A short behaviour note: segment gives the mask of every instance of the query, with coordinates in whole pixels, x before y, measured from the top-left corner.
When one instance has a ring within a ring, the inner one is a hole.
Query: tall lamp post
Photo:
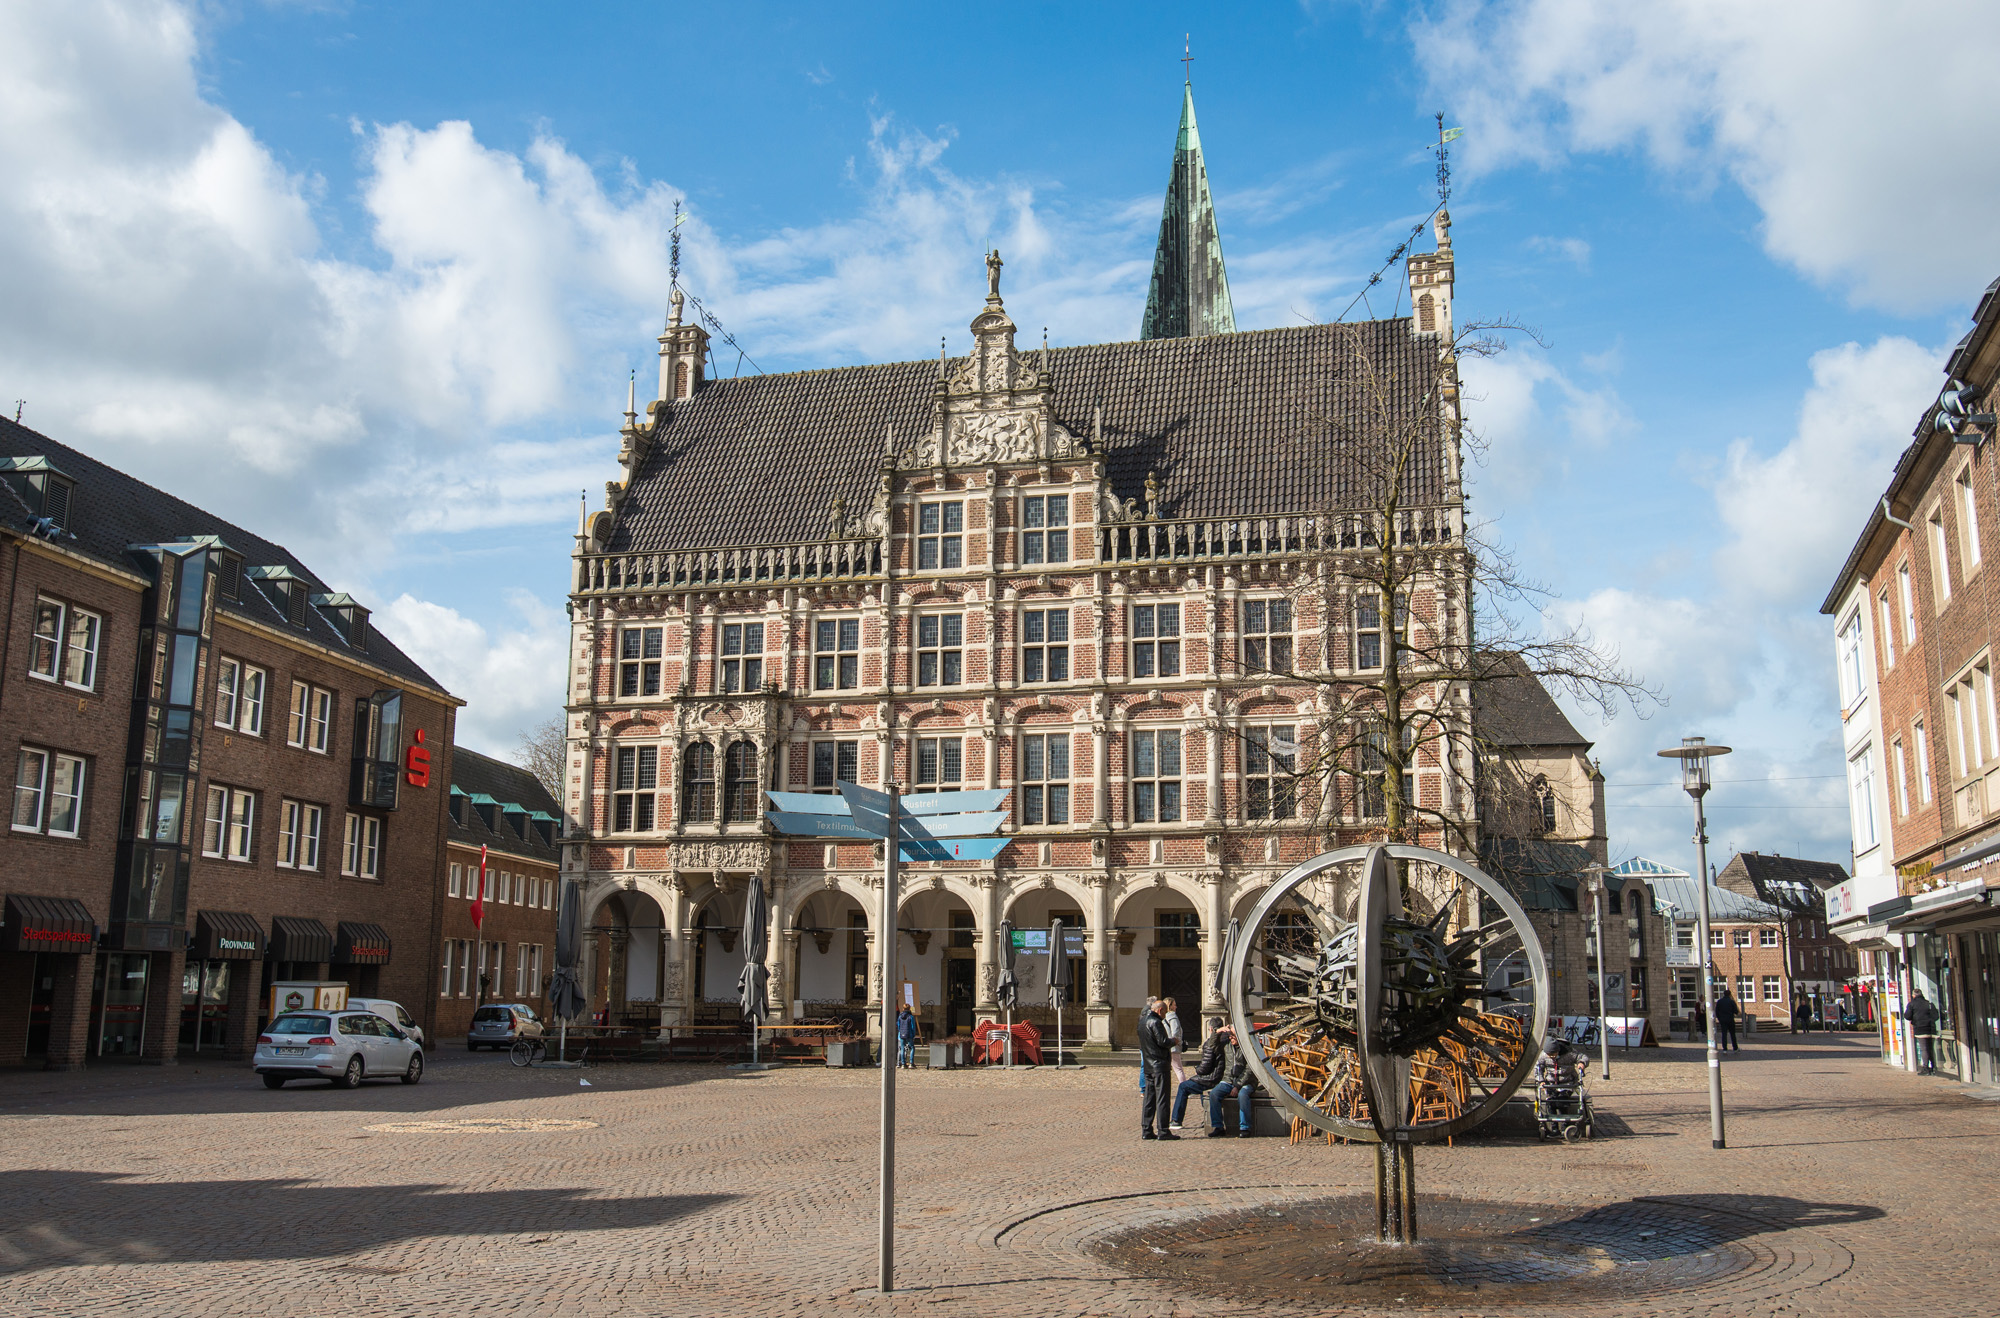
[[[1585,867],[1583,883],[1592,900],[1592,913],[1596,954],[1597,1001],[1599,1010],[1599,1024],[1598,1029],[1601,1059],[1601,1079],[1610,1080],[1608,1032],[1608,1000],[1606,986],[1606,953],[1603,928],[1603,899],[1606,891],[1604,876],[1609,867],[1593,863]]]
[[[1702,959],[1702,990],[1707,1022],[1707,1059],[1711,1120],[1711,1144],[1714,1149],[1726,1148],[1722,1096],[1721,1067],[1714,1007],[1714,970],[1710,935],[1710,907],[1705,825],[1704,798],[1711,785],[1710,759],[1730,752],[1731,747],[1708,745],[1703,737],[1684,737],[1682,746],[1657,752],[1660,757],[1678,759],[1681,763],[1683,788],[1694,800],[1696,819],[1697,870],[1695,875],[1699,904],[1698,941]]]

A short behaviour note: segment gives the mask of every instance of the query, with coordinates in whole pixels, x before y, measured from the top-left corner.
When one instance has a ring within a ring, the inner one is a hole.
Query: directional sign
[[[906,794],[900,798],[899,808],[902,813],[919,816],[963,812],[992,811],[1001,808],[1011,789],[984,790]]]
[[[922,840],[904,839],[899,846],[899,853],[902,859],[909,862],[930,861],[980,861],[992,859],[1013,840],[1006,837],[984,837],[944,840]]]
[[[993,833],[1008,819],[1005,811],[960,815],[937,815],[915,818],[898,815],[898,837],[907,840],[974,837]],[[885,815],[857,804],[852,809],[853,821],[873,836],[887,837],[888,823]]]
[[[854,840],[880,840],[885,834],[869,831],[840,815],[804,814],[773,810],[767,816],[775,828],[787,836],[840,838]]]
[[[831,815],[842,818],[848,817],[848,809],[845,801],[838,795],[773,791],[768,791],[766,795],[778,810],[804,814]]]

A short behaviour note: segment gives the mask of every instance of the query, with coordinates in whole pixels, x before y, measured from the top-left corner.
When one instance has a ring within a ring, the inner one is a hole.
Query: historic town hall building
[[[1218,931],[1288,866],[1333,844],[1380,835],[1380,790],[1301,791],[1289,777],[1329,713],[1319,685],[1295,677],[1380,665],[1383,618],[1364,599],[1294,594],[1293,582],[1377,533],[1358,505],[1354,446],[1373,442],[1357,411],[1356,360],[1422,402],[1452,339],[1449,218],[1439,217],[1436,252],[1410,258],[1414,316],[1345,325],[1228,333],[1227,287],[1188,101],[1141,341],[1023,351],[1004,303],[995,252],[966,356],[724,380],[706,374],[707,333],[676,305],[659,340],[659,400],[627,416],[618,481],[578,528],[571,607],[567,872],[581,883],[594,1007],[691,1021],[735,995],[745,883],[764,883],[771,898],[770,993],[779,1015],[879,1011],[886,983],[914,982],[928,1031],[963,1030],[993,1012],[1000,923],[1082,926],[1075,1004],[1092,1046],[1125,1044],[1147,994],[1176,995],[1185,1017],[1208,1001]],[[839,779],[922,792],[1008,787],[1013,841],[994,862],[908,866],[892,964],[874,925],[881,862],[869,845],[783,841],[764,824],[765,788],[831,792]],[[1463,535],[1453,389],[1407,474],[1409,515],[1390,533],[1450,547]],[[1432,811],[1470,821],[1472,767],[1423,753],[1407,783]],[[1414,590],[1401,626],[1459,635],[1469,626],[1462,575]]]

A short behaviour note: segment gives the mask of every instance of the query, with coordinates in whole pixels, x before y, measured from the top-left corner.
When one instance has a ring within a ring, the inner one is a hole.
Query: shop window
[[[1022,615],[1022,679],[1025,683],[1062,682],[1069,680],[1070,611],[1066,608],[1026,610]]]
[[[916,745],[916,768],[914,790],[919,793],[960,790],[963,782],[963,739],[959,737],[918,738]]]
[[[928,502],[919,504],[918,525],[918,570],[923,571],[948,570],[963,567],[963,504],[959,502]]]
[[[722,626],[722,690],[726,693],[757,691],[763,686],[762,657],[764,646],[764,625],[760,623],[726,624]]]
[[[1021,739],[1021,781],[1018,791],[1023,825],[1065,824],[1070,822],[1070,738],[1067,732],[1052,734],[1030,734]]]
[[[1242,645],[1244,671],[1251,674],[1268,672],[1283,673],[1290,671],[1293,663],[1293,624],[1292,607],[1289,600],[1279,599],[1250,600],[1243,602]]]
[[[1131,733],[1131,754],[1133,817],[1136,822],[1165,822],[1180,820],[1182,807],[1180,778],[1182,773],[1181,734],[1178,730],[1150,730]]]
[[[621,630],[619,638],[619,682],[618,693],[620,697],[649,697],[660,695],[662,682],[664,628],[659,627],[626,627]]]
[[[858,688],[860,623],[859,618],[817,619],[814,629],[814,684],[816,690],[853,689]]]
[[[960,614],[924,615],[918,617],[917,686],[954,686],[963,683],[964,616]]]
[[[1066,495],[1031,496],[1023,500],[1022,563],[1026,565],[1068,562],[1068,545],[1069,501]]]

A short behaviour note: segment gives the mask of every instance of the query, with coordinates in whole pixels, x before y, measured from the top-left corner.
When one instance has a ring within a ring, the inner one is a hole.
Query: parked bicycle
[[[518,1067],[529,1067],[541,1065],[563,1065],[571,1067],[585,1067],[588,1063],[589,1046],[584,1046],[574,1058],[562,1063],[555,1062],[548,1058],[547,1040],[540,1037],[523,1037],[517,1039],[510,1049],[509,1056],[511,1063]]]

